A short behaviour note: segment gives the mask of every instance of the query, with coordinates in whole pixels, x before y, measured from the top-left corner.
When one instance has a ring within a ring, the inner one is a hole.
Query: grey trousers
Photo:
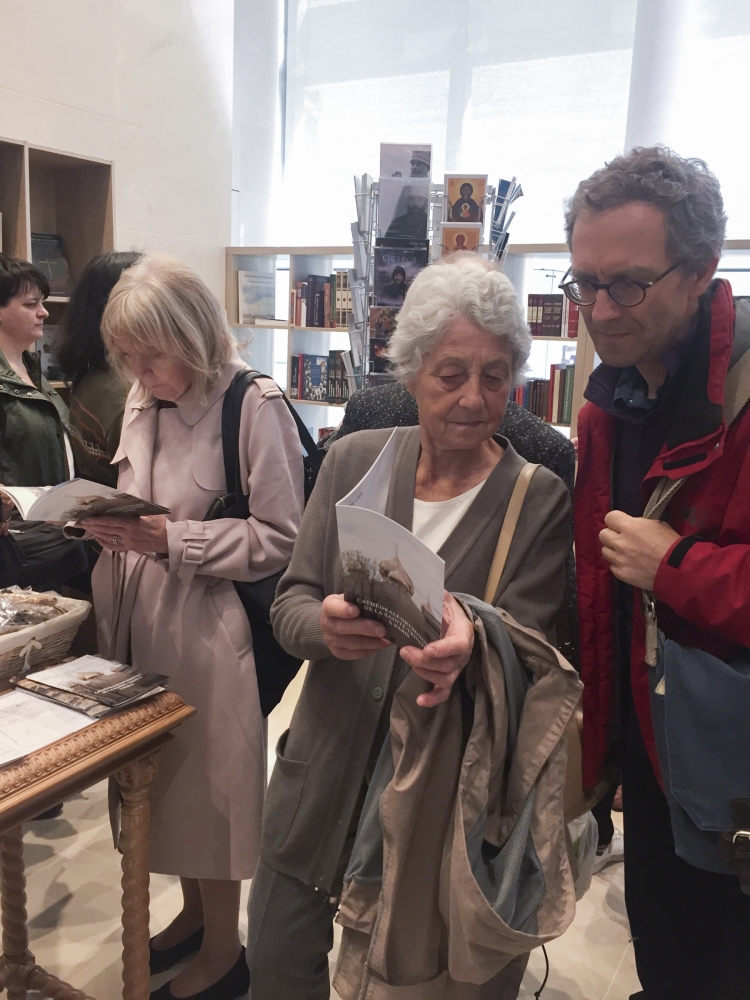
[[[251,976],[251,1000],[329,1000],[330,993],[328,956],[333,946],[333,921],[336,903],[317,890],[260,862],[252,884],[248,910],[248,940],[246,954]],[[516,1000],[528,959],[524,954],[512,962],[480,990],[480,1000]]]

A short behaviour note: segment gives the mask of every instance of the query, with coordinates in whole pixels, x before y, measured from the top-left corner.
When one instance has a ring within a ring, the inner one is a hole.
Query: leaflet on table
[[[72,661],[31,673],[15,682],[17,687],[95,718],[100,718],[170,688],[168,675],[153,673],[143,673],[131,666],[104,659],[98,656],[86,655]]]
[[[78,478],[51,487],[10,487],[0,484],[0,493],[5,494],[15,505],[24,519],[53,522],[77,522],[87,517],[108,515],[119,516],[137,516],[170,513],[169,509],[162,506],[133,496],[102,484]]]
[[[407,529],[385,515],[386,506],[398,441],[395,429],[375,462],[356,486],[336,504],[339,545],[345,598],[358,606],[362,615],[382,622],[387,628],[387,638],[400,648],[409,645],[421,648],[441,636],[445,563]]]
[[[94,720],[66,707],[45,702],[25,692],[14,690],[0,697],[0,766],[7,764],[24,757],[92,724]]]

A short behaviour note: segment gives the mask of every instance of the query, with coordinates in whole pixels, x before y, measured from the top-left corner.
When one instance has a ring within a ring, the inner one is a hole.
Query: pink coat
[[[132,390],[126,404],[120,446],[113,461],[119,462],[119,488],[168,506],[168,557],[102,553],[92,577],[101,653],[131,662],[141,670],[168,673],[175,691],[199,711],[176,731],[174,740],[162,749],[152,794],[150,871],[185,877],[236,880],[252,878],[257,860],[265,782],[266,745],[258,697],[250,629],[232,580],[254,581],[280,571],[289,561],[303,510],[302,451],[294,422],[273,381],[256,382],[245,395],[240,428],[241,466],[249,487],[251,518],[202,522],[212,500],[226,492],[221,443],[221,402],[234,374],[246,365],[235,353],[204,403],[178,404],[176,408],[160,408],[154,399],[135,403]]]

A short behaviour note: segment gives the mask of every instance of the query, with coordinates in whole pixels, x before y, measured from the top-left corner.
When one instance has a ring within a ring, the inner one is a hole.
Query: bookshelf
[[[114,249],[113,171],[111,163],[77,156],[66,152],[42,148],[23,141],[0,137],[0,212],[2,216],[2,248],[7,254],[31,261],[31,232],[53,234],[61,236],[73,283],[86,265],[94,256]],[[50,315],[45,325],[52,327],[61,324],[69,299],[67,295],[51,295],[44,303]]]
[[[320,428],[338,425],[343,417],[344,406],[331,403],[290,398],[291,355],[308,354],[328,355],[331,350],[347,350],[349,346],[348,327],[316,327],[295,325],[290,319],[290,290],[310,274],[328,275],[337,269],[353,267],[353,250],[351,246],[335,247],[310,246],[306,247],[228,247],[226,253],[226,306],[227,316],[236,336],[242,356],[257,369],[273,376],[283,388],[315,439]],[[239,320],[239,302],[238,271],[252,271],[264,274],[275,273],[275,319],[258,318],[253,325],[240,325]]]
[[[578,412],[584,401],[583,392],[594,363],[593,346],[585,328],[583,318],[579,316],[578,335],[574,337],[536,335],[532,337],[532,348],[529,360],[529,378],[550,378],[550,365],[566,361],[575,363],[572,391],[570,424],[552,424],[564,435],[575,436]],[[526,315],[528,295],[533,294],[558,294],[558,285],[569,265],[570,255],[566,244],[541,243],[537,244],[510,244],[502,268],[513,284],[521,308]]]

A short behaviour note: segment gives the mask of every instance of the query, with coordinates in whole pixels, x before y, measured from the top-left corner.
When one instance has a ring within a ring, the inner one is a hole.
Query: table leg
[[[34,967],[34,957],[29,949],[26,903],[26,883],[23,854],[23,829],[18,825],[0,836],[0,892],[2,919],[2,957],[0,961],[0,988],[4,987],[7,991],[8,1000],[25,1000],[28,986],[28,977]]]
[[[119,769],[114,776],[122,796],[121,816],[122,886],[123,1000],[149,1000],[149,877],[148,866],[149,790],[157,769],[156,755],[151,754]]]

